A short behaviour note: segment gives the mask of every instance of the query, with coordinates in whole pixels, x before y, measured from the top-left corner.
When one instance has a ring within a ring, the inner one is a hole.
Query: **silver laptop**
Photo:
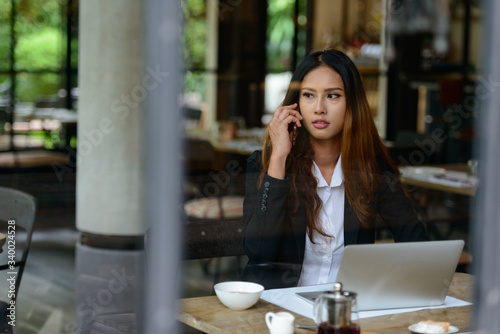
[[[449,240],[447,241],[439,241],[353,245],[346,246],[340,266],[336,281],[343,283],[343,289],[357,293],[358,308],[360,311],[412,307],[424,307],[442,305],[446,296],[464,246],[464,240]],[[298,296],[312,302],[320,292],[297,293]]]

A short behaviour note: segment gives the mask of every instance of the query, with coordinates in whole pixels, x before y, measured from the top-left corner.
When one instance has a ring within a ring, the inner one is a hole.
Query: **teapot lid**
[[[314,311],[317,324],[325,322],[334,327],[345,327],[350,325],[351,311],[354,296],[350,292],[342,290],[342,283],[336,281],[333,285],[333,290],[327,292],[320,295],[320,296],[315,303]]]
[[[337,303],[346,303],[350,302],[350,296],[349,296],[344,293],[347,292],[342,290],[342,284],[339,282],[335,282],[333,285],[333,290],[328,291],[321,294],[322,296],[328,300],[333,301]]]

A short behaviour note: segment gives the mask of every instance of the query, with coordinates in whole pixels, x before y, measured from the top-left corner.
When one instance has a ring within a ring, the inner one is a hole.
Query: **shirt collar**
[[[340,155],[334,170],[330,184],[330,187],[336,187],[340,186],[343,182],[343,174],[341,164],[341,155]],[[313,161],[312,171],[313,175],[318,181],[318,187],[326,187],[329,185],[328,184],[321,173],[321,172],[315,162]]]

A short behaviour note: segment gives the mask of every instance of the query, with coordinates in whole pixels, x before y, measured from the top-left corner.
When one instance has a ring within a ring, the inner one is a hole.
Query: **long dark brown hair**
[[[394,174],[399,175],[398,169],[394,164],[378,133],[371,114],[360,75],[355,65],[348,56],[337,50],[330,49],[311,53],[300,64],[293,75],[282,105],[284,106],[299,102],[301,84],[306,74],[312,70],[325,65],[337,72],[341,77],[343,81],[346,100],[346,110],[341,138],[341,166],[343,171],[346,197],[356,215],[363,226],[368,227],[373,223],[373,210],[371,206],[374,192],[381,178],[380,163],[385,164]],[[287,158],[286,165],[286,174],[290,179],[290,190],[287,200],[287,209],[291,217],[298,211],[301,201],[305,207],[309,238],[313,241],[313,231],[326,235],[320,225],[318,218],[321,207],[321,200],[317,194],[317,182],[312,173],[312,166],[314,158],[314,152],[309,140],[309,133],[305,127],[299,127],[296,142]],[[263,149],[262,160],[263,169],[260,178],[261,182],[269,166],[272,150],[272,146],[269,133],[266,133]]]

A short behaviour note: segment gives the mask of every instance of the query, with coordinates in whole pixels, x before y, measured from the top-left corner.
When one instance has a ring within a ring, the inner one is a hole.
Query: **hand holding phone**
[[[280,179],[284,178],[286,158],[289,154],[294,143],[294,137],[296,138],[297,131],[296,128],[302,126],[300,122],[303,118],[298,111],[298,104],[294,102],[294,104],[278,107],[275,112],[268,126],[268,131],[272,145],[271,162],[269,166],[268,173],[269,175]]]

